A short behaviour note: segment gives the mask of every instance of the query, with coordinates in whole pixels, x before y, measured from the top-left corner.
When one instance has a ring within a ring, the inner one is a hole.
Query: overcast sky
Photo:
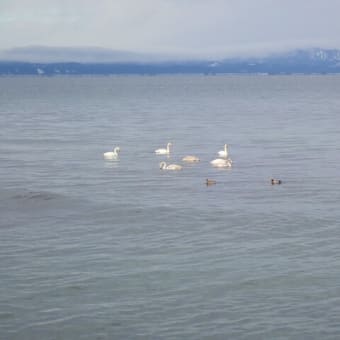
[[[0,0],[0,50],[16,47],[38,45],[42,46],[81,47],[89,46],[141,52],[163,52],[175,54],[195,54],[204,56],[240,54],[272,51],[300,47],[331,47],[340,48],[340,0]]]

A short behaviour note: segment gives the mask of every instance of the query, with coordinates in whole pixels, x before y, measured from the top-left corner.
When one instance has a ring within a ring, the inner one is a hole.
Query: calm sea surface
[[[339,339],[340,332],[340,76],[155,76],[118,77],[1,77],[0,83],[0,339]],[[186,165],[180,173],[159,170],[160,161],[181,163],[181,157],[195,154],[202,160],[198,164]],[[212,168],[209,162],[228,144],[233,167],[227,170]],[[173,152],[169,158],[155,155],[153,150],[166,146],[167,142],[173,142]],[[104,161],[102,154],[120,145],[120,158],[116,161]],[[270,185],[271,177],[282,179],[282,185]],[[217,185],[206,187],[205,178],[215,179]]]

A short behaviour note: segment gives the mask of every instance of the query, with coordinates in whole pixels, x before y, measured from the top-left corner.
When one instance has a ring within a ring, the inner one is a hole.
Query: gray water
[[[340,76],[198,76],[118,77],[2,77],[0,81],[0,339],[338,339],[340,332],[340,172]],[[159,162],[164,160],[181,164],[181,158],[190,153],[202,159],[198,164],[187,165],[179,172],[160,171]],[[231,169],[215,169],[209,163],[228,142],[233,165]],[[102,154],[114,146],[120,146],[121,153],[118,161],[104,161]],[[169,159],[152,151],[173,142],[173,152]],[[282,185],[270,185],[271,177],[282,179]],[[216,180],[216,186],[205,186],[206,177]]]

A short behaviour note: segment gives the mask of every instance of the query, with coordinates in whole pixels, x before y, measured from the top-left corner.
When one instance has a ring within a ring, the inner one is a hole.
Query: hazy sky
[[[333,47],[340,48],[340,0],[0,0],[0,49],[7,49],[12,47],[37,45],[50,46],[90,46],[142,52],[165,52],[169,53],[211,55],[242,53],[251,53],[298,47]]]

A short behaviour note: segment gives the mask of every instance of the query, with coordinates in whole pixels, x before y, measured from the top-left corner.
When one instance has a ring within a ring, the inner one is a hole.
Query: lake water
[[[119,76],[115,77],[0,77],[0,339],[337,339],[340,333],[340,171],[340,76]],[[187,165],[179,172],[161,171],[158,166],[162,160],[182,164],[181,157],[195,154],[202,160],[197,164]],[[233,165],[231,169],[215,169],[209,163],[228,143]],[[104,161],[102,154],[118,145],[122,150],[118,161]],[[166,146],[167,142],[173,142],[173,152],[169,158],[155,155],[153,150]],[[270,178],[282,179],[282,185],[270,185]],[[216,185],[205,186],[206,177],[216,180]]]

